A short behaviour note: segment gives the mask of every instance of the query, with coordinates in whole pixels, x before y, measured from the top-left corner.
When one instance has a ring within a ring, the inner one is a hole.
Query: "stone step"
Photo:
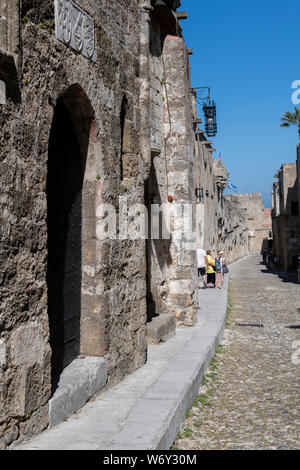
[[[86,358],[74,360],[63,372],[59,378],[52,398],[49,405],[50,428],[55,426],[64,421],[84,406],[89,400],[100,392],[105,386],[107,382],[107,365],[105,359],[98,357],[86,357]]]
[[[151,322],[147,324],[147,332],[148,344],[157,344],[165,342],[169,339],[176,335],[176,319],[175,315],[169,314],[162,314],[157,317],[152,318]]]

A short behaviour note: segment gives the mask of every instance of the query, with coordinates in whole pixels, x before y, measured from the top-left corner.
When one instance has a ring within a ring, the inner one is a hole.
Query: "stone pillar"
[[[168,300],[170,312],[176,315],[178,325],[192,326],[196,321],[196,300],[195,296],[196,280],[196,260],[194,251],[188,249],[185,239],[178,239],[182,233],[182,228],[178,226],[179,218],[182,218],[182,226],[184,222],[183,209],[185,204],[190,208],[195,201],[194,180],[194,139],[191,97],[187,69],[186,47],[183,38],[168,35],[165,40],[163,54],[165,82],[164,119],[166,156],[167,164],[168,195],[174,198],[173,204],[178,212],[178,216],[171,220],[171,227],[172,239],[170,245],[171,262],[169,266],[169,293]],[[173,227],[176,222],[177,228]]]
[[[150,27],[150,15],[153,9],[151,6],[151,0],[145,0],[141,7],[141,26],[140,45],[141,49],[140,56],[140,105],[141,127],[140,140],[141,152],[144,164],[144,179],[146,180],[149,174],[151,163],[150,136],[150,80],[149,57]]]

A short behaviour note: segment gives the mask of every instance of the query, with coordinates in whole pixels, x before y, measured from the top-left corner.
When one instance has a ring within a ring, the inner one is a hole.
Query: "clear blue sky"
[[[300,0],[182,0],[181,10],[187,10],[189,18],[181,22],[187,46],[194,49],[194,54],[191,58],[193,86],[212,86],[212,98],[217,101],[218,123],[219,131],[217,136],[212,139],[217,150],[216,157],[222,152],[224,161],[231,175],[231,182],[240,188],[240,192],[261,192],[266,206],[270,206],[270,197],[275,172],[285,163],[296,161],[296,146],[298,142],[297,128],[279,128],[281,115],[287,110],[293,111],[291,83],[295,80],[300,80]]]

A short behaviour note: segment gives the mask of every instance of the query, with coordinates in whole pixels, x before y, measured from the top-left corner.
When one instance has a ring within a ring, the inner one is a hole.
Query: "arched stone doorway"
[[[57,104],[55,111],[50,135],[47,184],[48,263],[47,275],[48,293],[48,307],[50,334],[50,342],[52,350],[52,375],[57,375],[80,354],[80,324],[81,302],[82,266],[82,203],[83,171],[80,150],[75,129],[66,106],[61,98]]]
[[[101,294],[99,268],[103,259],[102,241],[96,238],[96,219],[97,209],[103,202],[103,180],[101,176],[101,151],[99,126],[89,99],[80,85],[76,84],[67,89],[56,101],[48,148],[47,201],[48,257],[47,275],[50,342],[52,353],[52,395],[49,404],[49,417],[50,427],[57,425],[79,409],[105,386],[108,376],[106,359],[107,347],[105,311]]]
[[[88,356],[99,357],[105,355],[105,343],[103,323],[99,309],[99,300],[96,293],[95,282],[95,274],[97,262],[97,253],[101,253],[101,249],[97,243],[95,234],[97,201],[102,199],[100,175],[100,160],[101,154],[97,132],[98,127],[91,104],[80,85],[73,85],[57,100],[50,133],[48,153],[47,200],[48,258],[47,276],[48,292],[48,309],[50,336],[50,343],[52,351],[52,377],[56,377],[73,361],[81,354]]]

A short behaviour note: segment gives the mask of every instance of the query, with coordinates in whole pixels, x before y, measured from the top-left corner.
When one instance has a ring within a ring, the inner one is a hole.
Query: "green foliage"
[[[193,435],[193,430],[187,427],[187,428],[184,429],[183,433],[183,437],[188,438],[192,437]]]
[[[216,358],[213,358],[211,364],[210,369],[212,369],[210,370],[214,372],[216,371],[218,367]]]
[[[203,426],[203,422],[200,420],[198,420],[194,422],[193,425],[197,428],[199,429],[200,428]]]
[[[199,408],[202,406],[212,406],[212,404],[209,400],[209,393],[205,394],[204,394],[197,396],[194,402],[193,407],[198,408]]]
[[[44,29],[48,31],[49,32],[50,32],[55,29],[55,22],[54,20],[50,20],[44,23],[42,22],[40,22],[39,27],[42,29]]]
[[[289,127],[293,125],[294,125],[298,126],[299,140],[300,138],[300,108],[295,107],[295,112],[293,113],[288,111],[286,112],[285,113],[281,119],[282,123],[281,123],[280,127]]]
[[[46,27],[49,32],[55,29],[55,22],[54,20],[50,20],[52,21],[48,21],[46,24]]]

